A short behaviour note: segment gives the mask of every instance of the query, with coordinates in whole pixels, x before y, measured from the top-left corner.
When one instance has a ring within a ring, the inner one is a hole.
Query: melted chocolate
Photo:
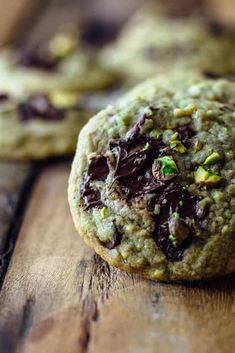
[[[151,113],[149,114],[145,114],[139,117],[136,122],[130,130],[128,131],[127,136],[128,139],[131,139],[135,137],[140,135],[140,130],[142,125],[143,126],[145,124],[146,120],[151,119],[153,119],[153,115]]]
[[[81,195],[84,200],[85,210],[89,210],[93,208],[102,208],[104,205],[101,200],[100,198],[100,194],[99,190],[92,186],[90,182],[93,181],[98,180],[96,181],[101,181],[105,180],[109,172],[109,170],[106,157],[101,155],[99,156],[91,159],[89,163],[88,170],[86,177],[85,183],[83,185],[81,189]]]
[[[23,121],[25,121],[33,119],[37,119],[54,121],[63,119],[65,115],[65,110],[54,107],[46,95],[34,95],[30,97],[29,97],[27,101],[23,103],[20,103],[18,107],[20,116]]]
[[[106,178],[109,172],[109,170],[106,157],[104,156],[97,156],[99,157],[92,158],[89,163],[88,170],[88,176],[90,181],[97,180],[104,181]]]
[[[22,66],[27,67],[46,70],[47,71],[52,71],[56,69],[58,64],[58,60],[54,57],[52,55],[49,51],[36,47],[32,48],[26,48],[19,51],[17,60],[17,64]]]
[[[100,199],[100,192],[95,187],[91,186],[89,182],[85,182],[85,183],[81,190],[81,195],[84,201],[85,210],[90,210],[93,208],[102,208],[104,205]]]
[[[110,142],[110,148],[114,155],[115,159],[115,167],[114,165],[115,172],[114,176],[116,181],[119,183],[122,197],[127,198],[155,191],[165,185],[160,181],[156,180],[153,176],[152,171],[152,166],[154,159],[168,150],[161,140],[154,140],[143,136],[139,136],[134,139],[124,140],[117,140]]]
[[[117,231],[117,228],[116,231],[114,235],[113,236],[112,240],[108,241],[110,242],[104,243],[103,244],[106,248],[110,249],[110,250],[115,248],[116,246],[120,245],[122,239],[122,235]]]
[[[160,213],[155,216],[155,223],[156,227],[155,229],[154,238],[157,244],[166,256],[170,261],[182,261],[185,249],[189,247],[191,243],[192,239],[192,234],[193,230],[191,229],[188,236],[179,246],[175,247],[169,237],[170,234],[168,224],[170,217],[173,212],[177,212],[179,215],[182,222],[188,218],[191,219],[197,219],[196,208],[197,204],[200,200],[198,196],[186,190],[179,184],[172,183],[161,193],[156,196],[155,200],[155,204],[158,204],[160,207]]]
[[[219,74],[212,71],[203,71],[203,74],[206,78],[211,79],[226,79],[230,81],[235,81],[235,73],[233,72],[228,73],[224,75]]]

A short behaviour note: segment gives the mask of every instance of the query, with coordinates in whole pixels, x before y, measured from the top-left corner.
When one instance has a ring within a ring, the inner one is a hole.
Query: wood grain
[[[14,245],[14,239],[17,235],[18,230],[20,226],[22,213],[23,213],[24,206],[27,200],[27,194],[24,193],[27,187],[29,192],[34,176],[33,169],[29,163],[25,162],[24,163],[4,162],[0,162],[0,277],[1,277],[7,257]]]
[[[30,0],[12,0],[10,1],[0,0],[0,6],[1,10],[0,15],[0,45],[4,44],[9,41],[13,34],[14,36],[14,31],[16,28],[20,20],[31,10],[32,6],[36,0],[33,2]]]
[[[5,353],[16,352],[39,353],[43,352],[58,353],[113,353],[153,353],[157,351],[163,353],[210,353],[232,353],[235,342],[234,332],[235,328],[234,276],[229,277],[223,280],[203,285],[173,285],[156,283],[142,279],[135,275],[128,275],[110,267],[85,246],[74,230],[67,203],[67,180],[70,167],[66,163],[45,167],[34,190],[29,206],[0,296],[0,351]]]

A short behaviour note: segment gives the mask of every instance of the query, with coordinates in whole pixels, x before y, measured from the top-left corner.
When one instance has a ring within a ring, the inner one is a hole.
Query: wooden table
[[[0,297],[0,353],[157,353],[232,353],[235,349],[235,276],[203,284],[174,285],[156,283],[142,279],[136,275],[128,275],[110,267],[80,240],[74,229],[67,202],[67,181],[72,160],[59,160],[42,163],[20,163],[0,162],[0,252],[1,256],[0,277],[1,288]],[[73,20],[78,16],[76,1],[44,1],[40,12],[37,7],[37,17],[27,14],[20,27],[24,29],[19,38],[29,40],[43,36],[64,16],[73,13]],[[11,31],[15,39],[16,31]]]

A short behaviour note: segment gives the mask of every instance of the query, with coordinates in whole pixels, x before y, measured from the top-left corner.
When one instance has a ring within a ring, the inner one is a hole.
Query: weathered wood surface
[[[53,353],[113,353],[156,353],[181,353],[185,352],[196,353],[230,353],[234,351],[235,339],[234,335],[235,325],[234,277],[207,284],[190,286],[162,284],[144,280],[135,275],[128,275],[110,267],[85,246],[74,230],[67,202],[67,180],[69,172],[69,165],[65,163],[45,167],[37,181],[5,280],[0,297],[0,352],[9,353],[15,352],[34,353],[46,352]]]
[[[0,162],[0,280],[4,272],[6,260],[7,260],[10,253],[13,249],[15,240],[19,229],[24,208],[26,205],[28,196],[25,190],[29,191],[34,177],[33,168],[29,163]]]
[[[67,180],[71,163],[62,163],[41,165],[41,173],[34,188],[0,294],[0,353],[156,353],[230,353],[234,351],[235,343],[235,276],[230,276],[225,279],[205,284],[191,285],[173,285],[156,283],[142,279],[135,275],[125,274],[108,266],[84,244],[74,230],[67,202]],[[23,214],[22,207],[16,207],[20,194],[21,206],[30,191],[27,187],[22,189],[31,169],[28,164],[10,164],[5,168],[0,165],[0,207],[0,254],[7,250],[6,245],[12,240],[12,246],[18,233],[12,231]],[[79,19],[73,0],[55,0],[47,2],[48,9],[33,26],[28,33],[26,41],[39,40],[51,34],[61,20],[69,18],[69,13],[74,12],[70,19]],[[11,218],[19,208],[18,218]]]

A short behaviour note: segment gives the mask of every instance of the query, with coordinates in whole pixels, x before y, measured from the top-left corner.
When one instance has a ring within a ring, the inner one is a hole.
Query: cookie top
[[[76,145],[77,135],[81,127],[87,122],[89,117],[94,113],[81,107],[78,96],[74,94],[55,92],[49,95],[43,94],[35,94],[23,99],[7,94],[0,94],[0,158],[27,159],[41,159],[53,156],[58,156],[68,154],[74,152]]]
[[[73,36],[58,35],[49,42],[37,46],[22,48],[18,50],[8,49],[3,49],[0,53],[0,91],[16,94],[40,92],[50,92],[54,90],[65,90],[86,91],[100,89],[106,87],[115,82],[117,75],[111,70],[104,67],[96,56],[94,52],[81,48]]]
[[[91,119],[81,132],[69,182],[69,200],[74,221],[79,233],[89,245],[109,263],[125,271],[136,272],[151,279],[176,281],[209,278],[230,272],[235,269],[235,242],[234,238],[235,222],[234,212],[235,202],[235,161],[234,157],[235,133],[235,84],[224,80],[208,80],[190,85],[178,84],[177,89],[170,84],[168,88],[156,79],[141,86],[115,106],[111,106]]]
[[[155,12],[146,9],[137,13],[127,24],[123,29],[116,43],[105,49],[102,55],[103,60],[111,67],[114,67],[125,73],[127,81],[134,82],[148,78],[163,72],[167,73],[175,70],[182,72],[186,70],[196,70],[200,73],[211,73],[223,75],[235,71],[235,60],[234,41],[235,35],[210,24],[199,18],[195,19],[189,18],[171,18],[160,16]]]

